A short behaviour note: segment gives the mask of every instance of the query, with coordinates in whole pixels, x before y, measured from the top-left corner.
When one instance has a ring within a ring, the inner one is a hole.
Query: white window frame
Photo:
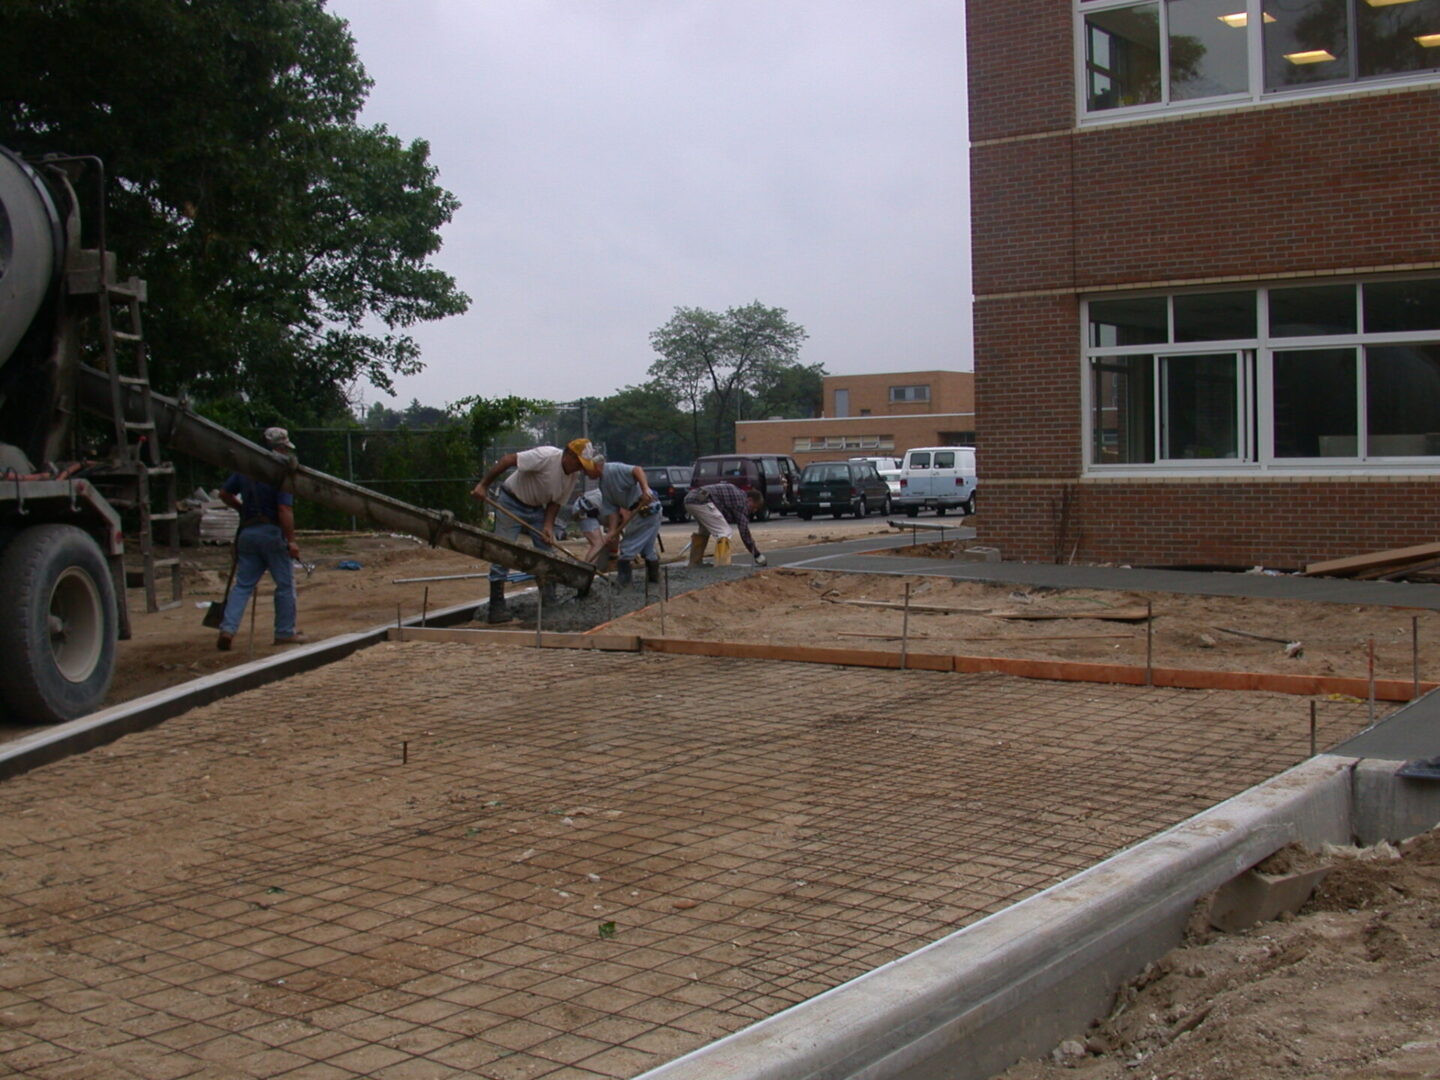
[[[1163,475],[1351,474],[1435,472],[1440,466],[1440,456],[1359,455],[1360,446],[1368,448],[1367,347],[1394,345],[1440,345],[1440,330],[1408,332],[1367,333],[1362,323],[1356,333],[1304,336],[1272,336],[1269,331],[1269,290],[1328,284],[1347,284],[1355,289],[1358,318],[1363,315],[1360,287],[1368,280],[1395,281],[1402,279],[1389,277],[1325,282],[1317,279],[1187,290],[1104,294],[1083,298],[1080,307],[1080,386],[1082,475],[1090,477],[1152,477]],[[1273,455],[1274,435],[1273,357],[1276,352],[1327,349],[1355,349],[1356,361],[1357,454],[1345,457],[1277,457]],[[1239,394],[1240,456],[1235,459],[1168,459],[1161,457],[1161,383],[1159,368],[1163,358],[1231,352],[1241,353]],[[1095,461],[1095,409],[1092,361],[1100,357],[1149,357],[1152,367],[1153,463],[1111,463]],[[1257,338],[1176,343],[1173,298],[1178,295],[1238,291],[1254,292],[1257,306]],[[1090,302],[1165,296],[1168,341],[1135,345],[1090,345]],[[1434,279],[1435,274],[1422,274],[1410,278]]]
[[[1082,126],[1101,126],[1184,112],[1204,112],[1315,97],[1332,97],[1411,85],[1431,85],[1440,80],[1440,71],[1417,72],[1274,90],[1265,90],[1262,30],[1262,0],[1236,0],[1235,7],[1246,11],[1248,91],[1173,103],[1166,100],[1169,93],[1169,20],[1166,0],[1071,0],[1073,13],[1073,74],[1077,119]],[[1154,1],[1159,9],[1161,102],[1091,111],[1088,107],[1085,14],[1099,11],[1133,6]]]

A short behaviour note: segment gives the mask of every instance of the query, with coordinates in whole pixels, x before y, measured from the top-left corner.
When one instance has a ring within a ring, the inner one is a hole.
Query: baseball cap
[[[265,443],[271,448],[296,449],[289,439],[287,430],[280,427],[270,427],[264,431]]]

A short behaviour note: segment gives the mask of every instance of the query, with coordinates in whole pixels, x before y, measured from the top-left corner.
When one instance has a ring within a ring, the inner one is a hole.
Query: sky
[[[832,374],[971,369],[967,135],[963,6],[956,0],[328,0],[327,10],[348,22],[362,63],[374,82],[361,123],[382,124],[403,141],[426,139],[440,182],[462,202],[434,259],[472,299],[468,313],[413,328],[426,371],[397,380],[395,402],[370,386],[359,389],[364,402],[446,404],[468,395],[537,397],[563,402],[644,383],[654,355],[648,338],[683,306],[722,312],[757,301],[785,312],[809,333],[799,360]]]

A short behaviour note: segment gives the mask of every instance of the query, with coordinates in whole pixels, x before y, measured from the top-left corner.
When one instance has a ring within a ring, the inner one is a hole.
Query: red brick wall
[[[1305,480],[1075,481],[1068,483],[988,483],[982,464],[976,518],[979,542],[998,547],[1007,560],[1053,562],[1098,563],[1296,569],[1314,561],[1436,541],[1440,518],[1440,477],[1388,478],[1310,478]]]
[[[970,108],[970,137],[973,142],[1072,127],[1074,112],[1072,9],[1068,0],[993,0],[968,5],[967,49]]]
[[[1110,127],[1074,135],[1076,250],[1074,277],[1079,288],[1118,283],[1405,264],[1435,260],[1440,252],[1440,93],[1440,89],[1321,100],[1157,123]]]

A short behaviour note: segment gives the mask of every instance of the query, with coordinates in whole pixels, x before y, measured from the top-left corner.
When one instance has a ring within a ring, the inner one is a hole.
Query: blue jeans
[[[656,542],[663,519],[663,509],[657,498],[649,507],[633,516],[628,523],[622,535],[619,554],[622,559],[628,559],[640,553],[646,561],[656,561],[658,557]]]
[[[549,551],[550,547],[539,536],[544,527],[546,513],[544,508],[530,508],[515,499],[508,490],[502,488],[497,501],[500,506],[511,514],[513,518],[497,510],[495,516],[494,535],[512,543],[518,543],[522,531],[537,550]],[[490,581],[504,581],[509,573],[506,567],[492,561],[488,576]],[[514,518],[519,518],[532,528],[523,528]]]
[[[295,636],[297,610],[292,561],[280,527],[274,523],[249,526],[240,531],[236,539],[236,575],[226,603],[220,631],[234,635],[237,631],[249,600],[264,573],[268,570],[275,584],[275,638],[287,638]]]

